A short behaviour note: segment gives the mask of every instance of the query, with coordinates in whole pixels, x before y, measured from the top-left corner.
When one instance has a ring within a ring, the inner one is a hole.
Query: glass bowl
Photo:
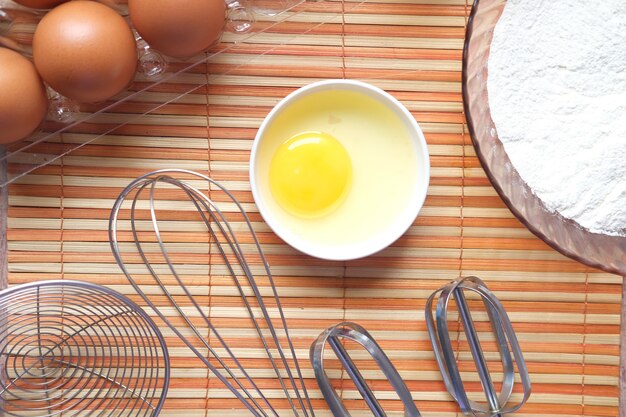
[[[473,8],[468,21],[463,56],[462,88],[465,113],[470,134],[477,155],[488,177],[501,198],[517,218],[533,233],[559,252],[586,265],[612,273],[626,276],[626,237],[604,235],[590,232],[573,221],[547,209],[543,202],[535,196],[513,166],[500,141],[490,112],[487,92],[488,62],[490,47],[495,26],[504,9],[507,0],[475,0]]]

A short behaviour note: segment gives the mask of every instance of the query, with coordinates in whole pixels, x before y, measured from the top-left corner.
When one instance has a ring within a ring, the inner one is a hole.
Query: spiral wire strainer
[[[9,416],[157,416],[162,408],[169,381],[169,361],[164,339],[155,324],[143,310],[131,300],[113,290],[93,284],[75,281],[45,281],[16,286],[0,292],[0,415]]]

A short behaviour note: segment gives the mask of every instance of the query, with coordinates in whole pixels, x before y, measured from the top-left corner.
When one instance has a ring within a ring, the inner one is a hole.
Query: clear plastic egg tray
[[[169,119],[168,124],[176,126],[176,114],[164,114],[160,110],[172,103],[193,102],[215,77],[225,77],[242,71],[250,63],[271,52],[272,44],[276,47],[290,42],[283,29],[280,39],[272,40],[272,32],[298,21],[290,35],[294,39],[327,23],[341,23],[342,13],[317,13],[321,2],[294,0],[227,0],[227,19],[223,35],[217,44],[206,52],[186,60],[177,60],[164,56],[153,49],[137,35],[138,71],[132,84],[123,92],[106,102],[95,104],[83,104],[75,103],[49,89],[50,108],[48,118],[31,137],[5,146],[0,146],[0,186],[4,186],[43,166],[59,164],[62,157],[103,137],[114,137],[124,131],[125,126],[144,126],[148,131],[151,126]],[[30,44],[37,22],[45,12],[24,8],[8,0],[0,0],[0,45],[20,51],[29,56]],[[125,0],[99,0],[114,8],[125,18],[128,14]],[[235,51],[239,61],[234,65],[221,65],[220,56]],[[315,20],[302,16],[319,14]],[[255,48],[254,44],[263,44],[263,48]],[[309,65],[313,75],[316,67]]]

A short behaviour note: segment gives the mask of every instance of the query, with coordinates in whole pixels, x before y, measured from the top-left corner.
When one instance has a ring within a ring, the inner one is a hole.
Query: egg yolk
[[[346,196],[350,187],[352,178],[352,163],[346,150],[338,140],[329,134],[318,132],[303,132],[292,137],[279,146],[270,163],[269,181],[272,194],[282,208],[294,215],[311,218],[322,216],[331,212],[339,206]]]

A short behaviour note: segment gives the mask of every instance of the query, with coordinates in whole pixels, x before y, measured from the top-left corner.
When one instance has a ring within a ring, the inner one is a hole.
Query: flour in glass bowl
[[[512,163],[522,178],[547,207],[594,233],[621,236],[626,236],[626,0],[508,0],[494,33],[488,65],[488,91],[490,110],[500,139]]]

